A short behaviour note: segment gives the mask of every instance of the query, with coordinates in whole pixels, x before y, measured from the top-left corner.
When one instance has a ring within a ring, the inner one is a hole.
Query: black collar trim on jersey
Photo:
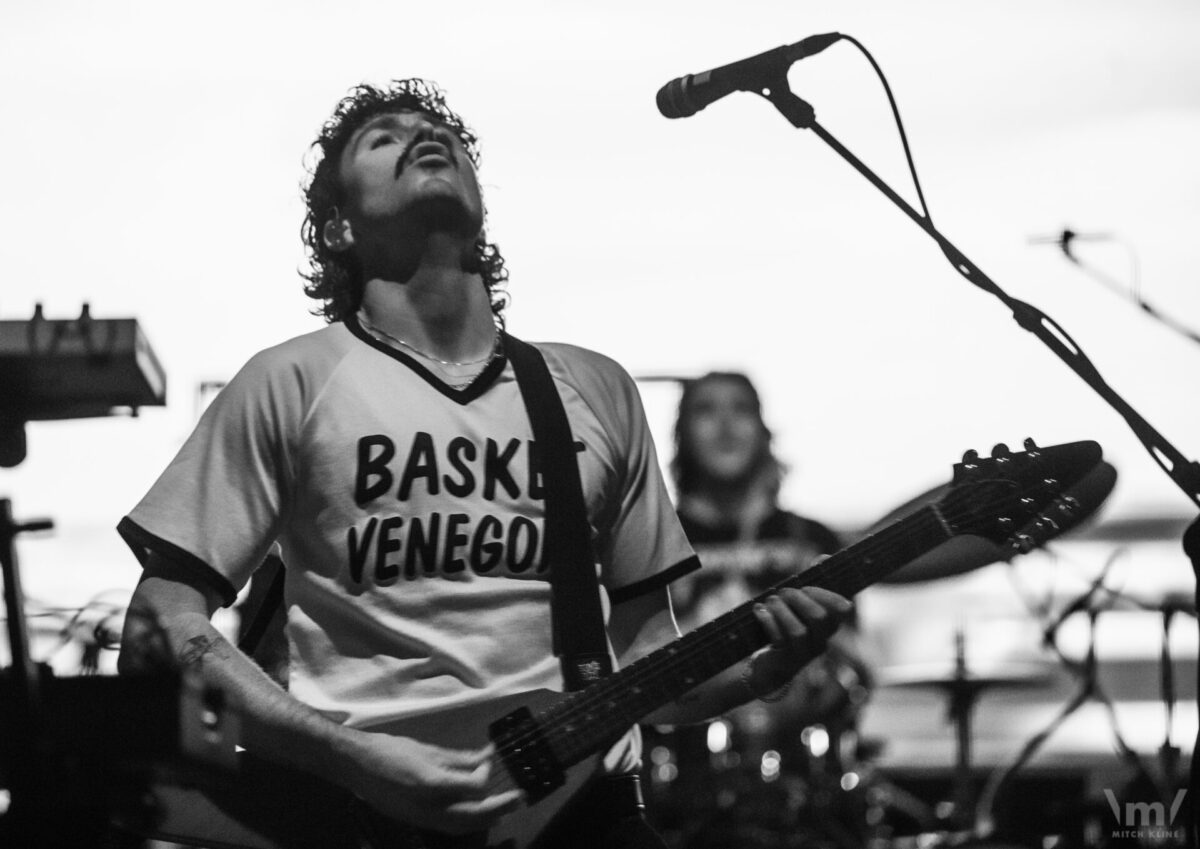
[[[362,327],[355,316],[351,315],[343,321],[351,333],[370,346],[403,364],[448,398],[464,405],[481,396],[503,372],[507,362],[506,354],[502,349],[500,354],[487,365],[471,383],[460,389],[454,388],[440,380],[415,359],[402,351],[377,339]]]

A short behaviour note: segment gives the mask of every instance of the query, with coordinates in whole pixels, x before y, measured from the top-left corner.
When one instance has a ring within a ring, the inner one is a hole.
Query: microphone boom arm
[[[957,271],[971,283],[995,296],[1010,309],[1017,324],[1041,340],[1122,416],[1155,461],[1194,504],[1200,508],[1200,463],[1188,460],[1111,387],[1106,382],[1092,363],[1060,325],[1036,307],[1012,297],[1003,290],[936,228],[928,218],[919,213],[817,121],[813,107],[790,90],[785,76],[759,93],[766,99],[796,128],[811,130],[886,196],[935,241]]]

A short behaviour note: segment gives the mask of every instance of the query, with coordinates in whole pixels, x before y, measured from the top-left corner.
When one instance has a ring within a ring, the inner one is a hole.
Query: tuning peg
[[[1011,547],[1015,549],[1018,553],[1025,554],[1033,550],[1037,547],[1036,541],[1028,534],[1023,533],[1017,535],[1011,542]]]
[[[962,462],[968,466],[972,466],[979,460],[979,455],[977,451],[973,449],[968,449],[963,455]]]
[[[1010,450],[1005,443],[997,443],[992,450],[992,458],[1001,461],[1009,459],[1012,455]]]
[[[1040,531],[1044,531],[1048,528],[1055,533],[1058,533],[1062,527],[1049,516],[1040,516],[1035,523],[1035,527]]]
[[[1032,437],[1026,437],[1023,442],[1023,447],[1028,451],[1035,451],[1038,447]]]

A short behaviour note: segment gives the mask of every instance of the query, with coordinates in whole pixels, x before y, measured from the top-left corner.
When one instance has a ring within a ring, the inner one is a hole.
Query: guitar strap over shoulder
[[[573,436],[562,402],[542,355],[535,347],[505,333],[505,349],[513,368],[532,428],[542,477],[545,506],[544,562],[551,564],[550,575],[554,651],[561,661],[564,678],[568,690],[578,690],[613,671],[603,621],[598,584]],[[274,613],[281,607],[285,572],[282,563],[266,563],[276,569],[259,576],[270,582],[261,600],[250,599],[246,627],[238,647],[253,656]]]
[[[504,333],[504,342],[531,424],[543,485],[545,512],[544,562],[550,564],[553,646],[560,659],[567,690],[579,690],[612,672],[605,631],[595,564],[574,440],[562,401],[542,354],[533,346]]]
[[[246,654],[254,657],[268,630],[275,614],[282,608],[285,577],[285,569],[282,559],[273,552],[264,559],[252,577],[249,594],[242,606],[238,648]]]

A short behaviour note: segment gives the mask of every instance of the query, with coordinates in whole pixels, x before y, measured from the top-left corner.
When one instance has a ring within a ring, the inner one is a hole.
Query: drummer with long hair
[[[703,737],[692,729],[677,729],[663,736],[657,758],[671,757],[670,770],[651,770],[651,788],[668,799],[657,807],[675,814],[688,835],[681,843],[692,849],[734,841],[769,846],[802,833],[819,838],[843,833],[852,844],[860,811],[846,809],[841,778],[851,759],[857,713],[867,695],[868,672],[855,647],[854,629],[844,625],[825,651],[780,692],[753,692],[755,700],[716,722]],[[670,466],[676,489],[676,508],[685,531],[704,567],[671,588],[680,628],[690,630],[743,603],[843,547],[837,535],[823,523],[784,509],[778,501],[787,466],[775,455],[758,392],[747,374],[716,370],[684,384],[674,429],[675,453]]]
[[[676,487],[676,508],[690,541],[700,553],[704,569],[672,595],[684,624],[699,625],[781,580],[811,566],[818,557],[836,552],[841,546],[838,536],[824,524],[782,509],[777,500],[786,469],[772,449],[772,434],[764,420],[759,395],[750,379],[740,372],[711,372],[684,385],[674,431],[676,452],[670,466]]]

